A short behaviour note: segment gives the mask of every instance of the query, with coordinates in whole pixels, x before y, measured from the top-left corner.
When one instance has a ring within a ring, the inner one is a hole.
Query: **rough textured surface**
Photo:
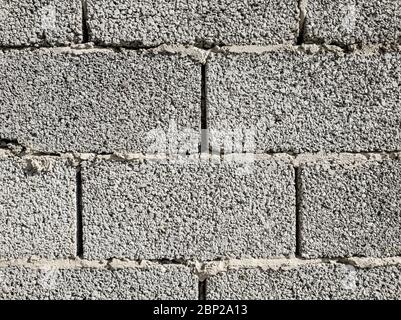
[[[0,299],[12,300],[16,299],[31,300],[35,299],[90,300],[99,300],[166,299],[196,299],[198,295],[198,283],[196,277],[192,275],[187,267],[171,265],[142,268],[131,268],[114,270],[102,269],[64,269],[52,268],[32,269],[25,267],[12,267],[0,268]]]
[[[300,172],[300,195],[301,199],[300,208],[301,254],[306,257],[391,256],[401,255],[401,188],[400,184],[401,176],[401,161],[387,161],[380,163],[373,162],[342,165],[340,164],[323,164],[309,165],[302,168]]]
[[[179,130],[190,129],[197,130],[200,124],[200,66],[188,58],[182,58],[177,55],[168,55],[126,51],[118,53],[108,50],[77,51],[49,50],[30,50],[0,52],[0,72],[2,76],[0,80],[0,138],[14,140],[40,151],[53,152],[77,151],[82,152],[104,152],[121,151],[146,152],[155,138],[154,130],[167,132],[172,120]]]
[[[207,285],[207,299],[296,299],[378,299],[401,299],[401,268],[396,266],[379,267],[372,269],[357,269],[349,265],[333,264],[321,264],[319,265],[300,266],[288,269],[272,270],[251,269],[233,270],[220,274],[209,279]]]
[[[237,299],[401,299],[401,87],[401,0],[11,0],[0,0],[0,299],[203,299],[205,286],[208,298]]]
[[[6,259],[37,256],[50,258],[74,256],[76,248],[75,239],[76,214],[75,175],[75,169],[70,166],[67,161],[47,158],[24,160],[11,157],[0,159],[0,259]]]
[[[39,45],[43,46],[54,45],[66,45],[72,43],[78,43],[82,41],[82,5],[81,0],[70,0],[66,1],[48,0],[0,0],[0,46],[6,47],[15,46],[26,46]]]
[[[298,0],[273,0],[269,1],[259,0],[250,0],[246,1],[238,0],[179,0],[175,1],[165,0],[119,0],[115,1],[103,0],[88,0],[88,23],[91,41],[109,45],[153,46],[165,43],[173,43],[204,45],[208,46],[217,45],[242,44],[263,44],[296,43],[299,23]]]
[[[164,162],[130,163],[99,162],[83,169],[84,219],[84,246],[85,258],[92,259],[116,257],[136,259],[177,259],[181,258],[207,260],[222,257],[263,257],[295,254],[295,201],[294,172],[289,164],[276,162],[262,161],[255,162],[249,167],[237,162],[210,163],[206,162],[174,164]]]
[[[328,52],[309,54],[298,52],[272,52],[264,54],[216,55],[207,67],[209,125],[212,130],[228,131],[240,128],[254,128],[256,153],[285,151],[292,152],[319,151],[392,151],[401,149],[401,110],[400,106],[401,94],[399,87],[401,76],[400,53],[371,54],[365,53],[340,55]],[[213,148],[219,149],[212,137]]]
[[[345,45],[359,43],[401,43],[401,6],[399,0],[308,0],[305,29],[305,42],[313,42],[339,44]]]

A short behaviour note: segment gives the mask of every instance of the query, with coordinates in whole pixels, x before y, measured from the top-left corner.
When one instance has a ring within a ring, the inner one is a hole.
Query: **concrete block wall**
[[[0,231],[0,299],[401,299],[401,94],[401,4],[397,1],[327,0],[211,0],[205,1],[107,0],[0,0]]]

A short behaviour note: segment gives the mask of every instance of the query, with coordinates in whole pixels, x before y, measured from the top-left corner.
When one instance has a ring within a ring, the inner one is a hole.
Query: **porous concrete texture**
[[[111,50],[40,49],[34,50],[4,51],[0,53],[0,99],[2,107],[0,111],[0,138],[16,141],[35,150],[52,153],[57,152],[111,152],[120,151],[147,152],[150,146],[155,143],[159,131],[168,132],[169,128],[174,126],[179,130],[198,130],[200,126],[201,73],[199,64],[187,57],[171,54],[129,51],[115,52]]]
[[[271,161],[258,161],[250,164],[231,161],[216,163],[206,161],[190,163],[186,160],[182,163],[153,161],[126,163],[99,161],[83,167],[83,196],[84,256],[88,259],[128,258],[133,259],[186,259],[209,260],[224,257],[269,257],[295,254],[295,200],[294,171],[290,164]]]
[[[207,66],[207,91],[209,119],[209,127],[212,131],[211,140],[213,148],[219,150],[222,144],[213,137],[213,131],[230,132],[240,129],[252,129],[254,133],[254,153],[277,152],[307,152],[328,151],[345,152],[392,151],[401,149],[401,109],[399,105],[401,98],[399,87],[401,66],[400,61],[401,55],[398,51],[384,53],[363,51],[347,54],[312,47],[310,53],[297,49],[263,53],[215,54]],[[315,48],[320,52],[312,53]]]
[[[305,42],[347,45],[359,43],[372,44],[389,44],[400,43],[401,39],[401,8],[399,0],[304,0],[307,4],[306,8],[305,31]]]
[[[230,270],[212,277],[207,282],[207,289],[206,300],[224,299],[286,300],[356,300],[376,300],[381,299],[390,300],[399,299],[401,295],[400,266],[383,266],[374,268],[362,269],[356,268],[351,265],[339,264],[320,263],[320,264],[303,265],[274,269],[253,268],[247,269]]]
[[[87,0],[88,14],[88,23],[90,40],[103,45],[142,46],[156,46],[162,44],[183,44],[205,46],[241,44],[270,44],[295,43],[297,38],[299,26],[298,0],[273,0],[269,1],[259,0],[205,0],[178,0],[174,1],[166,0],[119,0],[115,1],[101,0]]]
[[[99,0],[0,0],[0,299],[390,299],[401,299],[401,87],[401,2],[396,0]]]
[[[44,267],[38,268],[23,266],[0,267],[0,300],[52,300],[56,299],[67,300],[127,300],[160,299],[164,300],[177,299],[198,299],[198,282],[196,278],[187,267],[178,265],[162,265],[140,268],[127,268],[114,270],[105,268],[80,268]]]
[[[74,257],[76,250],[76,184],[75,179],[76,169],[69,165],[68,161],[53,159],[49,157],[44,157],[24,159],[9,156],[0,158],[0,259],[11,259],[35,256],[50,258]]]
[[[0,47],[40,46],[67,45],[73,43],[78,43],[82,41],[82,0],[65,0],[61,1],[55,0],[2,0],[0,3]]]
[[[320,163],[301,167],[299,177],[300,209],[300,247],[302,256],[310,258],[317,257],[333,257],[366,256],[376,257],[385,256],[396,256],[401,254],[401,196],[401,187],[399,183],[401,176],[401,161],[389,161],[377,162],[340,164]]]

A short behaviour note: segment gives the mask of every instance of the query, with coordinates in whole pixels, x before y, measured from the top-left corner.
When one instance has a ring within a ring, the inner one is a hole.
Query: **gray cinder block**
[[[400,2],[396,0],[372,0],[368,1],[362,0],[308,0],[306,13],[305,34],[305,41],[309,42],[347,45],[351,44],[360,43],[366,44],[371,43],[375,44],[400,43],[401,35],[401,9]]]
[[[235,130],[252,129],[254,137],[254,147],[251,151],[258,153],[275,152],[297,152],[337,151],[339,152],[392,151],[401,149],[401,109],[400,105],[401,95],[399,88],[401,65],[399,52],[377,53],[362,52],[347,54],[328,52],[320,52],[312,54],[295,50],[270,52],[261,54],[249,54],[245,53],[234,55],[215,54],[207,66],[209,126],[212,131],[229,133]],[[212,133],[211,141],[216,151],[221,147],[215,140]]]
[[[175,163],[151,161],[138,163],[98,162],[85,166],[83,170],[84,218],[84,245],[85,259],[102,259],[112,257],[138,259],[188,259],[209,260],[224,257],[264,257],[290,255],[295,253],[295,200],[294,171],[290,164],[272,161],[257,161],[248,164],[228,162],[213,163],[205,161],[190,163]]]
[[[308,299],[328,300],[335,299],[369,299],[373,300],[384,299],[399,299],[401,295],[401,288],[400,277],[401,267],[395,266],[378,267],[370,269],[358,269],[350,265],[334,264],[315,264],[275,270],[271,269],[264,270],[263,268],[233,270],[214,276],[207,280],[207,299],[259,299],[263,300]]]
[[[26,159],[22,160],[17,157],[0,158],[0,259],[13,259],[34,256],[51,258],[58,257],[69,257],[75,255],[76,247],[76,184],[75,180],[76,170],[64,160],[58,160],[46,157]]]
[[[204,46],[242,44],[269,44],[296,43],[299,25],[298,0],[273,0],[269,1],[259,0],[250,0],[246,1],[236,0],[211,0],[207,1],[199,0],[188,1],[184,0],[173,1],[167,0],[120,0],[116,1],[100,0],[88,0],[88,23],[91,40],[97,43],[109,45],[142,46],[156,46],[164,43],[173,44],[177,43]]]
[[[32,46],[65,45],[72,43],[78,43],[82,41],[82,4],[81,0],[70,0],[66,1],[52,0],[4,0],[0,2],[0,46],[7,47]]]
[[[37,50],[3,51],[0,55],[0,100],[1,104],[0,119],[0,137],[11,140],[15,140],[36,150],[47,152],[110,152],[118,151],[147,152],[160,135],[159,131],[166,135],[170,128],[176,127],[179,132],[186,130],[199,130],[200,123],[201,67],[189,58],[173,55],[126,51],[117,53],[111,50],[85,50],[43,49]]]
[[[401,187],[399,182],[401,178],[401,161],[386,161],[384,162],[372,162],[349,164],[324,164],[306,165],[300,169],[300,210],[301,252],[304,257],[329,257],[370,256],[374,257],[387,256],[396,256],[401,254]]]
[[[114,270],[103,268],[99,269],[93,268],[73,268],[53,267],[31,268],[23,266],[0,267],[0,299],[5,300],[59,299],[66,300],[109,300],[172,299],[198,299],[198,282],[196,277],[192,275],[187,267],[175,265],[167,265],[138,268],[129,268]]]

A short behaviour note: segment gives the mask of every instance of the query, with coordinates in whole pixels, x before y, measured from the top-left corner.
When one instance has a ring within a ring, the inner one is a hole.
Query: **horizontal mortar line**
[[[23,50],[32,51],[40,50],[58,53],[69,53],[82,54],[96,52],[114,52],[133,51],[150,52],[162,54],[177,54],[198,55],[201,53],[207,57],[210,53],[235,54],[247,53],[254,54],[260,54],[279,51],[300,52],[311,54],[322,52],[334,52],[347,54],[358,53],[362,53],[371,54],[375,52],[401,52],[401,44],[358,44],[348,45],[313,43],[311,42],[299,44],[255,45],[231,45],[217,46],[209,48],[205,48],[192,45],[178,44],[162,44],[154,46],[133,47],[117,45],[99,45],[92,42],[87,43],[72,44],[68,46],[52,46],[54,47],[38,46],[0,47],[0,51],[19,51]]]
[[[287,269],[305,266],[311,266],[333,264],[349,265],[358,268],[365,269],[388,266],[401,266],[401,256],[394,256],[381,258],[369,257],[327,258],[305,259],[296,257],[284,258],[269,258],[261,259],[251,258],[203,261],[193,260],[170,260],[166,259],[154,260],[127,260],[115,259],[103,260],[69,259],[48,259],[34,258],[7,260],[0,260],[0,268],[15,267],[23,267],[35,269],[51,268],[68,269],[82,269],[86,268],[101,269],[148,268],[155,267],[182,266],[187,267],[191,269],[202,278],[231,270],[248,269],[260,269],[267,270],[271,269],[275,270],[283,268]]]
[[[366,257],[331,258],[304,259],[297,257],[293,258],[261,259],[238,259],[206,262],[196,264],[193,270],[198,276],[201,281],[209,278],[218,274],[227,272],[231,270],[258,269],[262,271],[272,270],[272,271],[293,269],[305,266],[314,267],[312,266],[337,265],[344,265],[358,269],[370,269],[382,267],[388,267],[392,266],[401,267],[401,256],[395,256],[393,257],[378,258]]]
[[[279,153],[255,154],[254,156],[255,160],[281,160],[290,162],[295,168],[307,164],[320,163],[333,162],[331,163],[346,164],[387,161],[389,160],[396,161],[401,161],[401,151],[373,152],[367,152],[316,152],[294,153]],[[228,154],[224,157],[227,158]]]
[[[0,158],[38,159],[42,158],[67,159],[76,164],[83,162],[104,161],[129,162],[148,161],[175,161],[183,163],[201,161],[225,161],[240,162],[245,161],[248,163],[254,161],[282,161],[291,163],[295,167],[305,164],[322,162],[347,163],[361,162],[384,161],[390,160],[397,161],[401,160],[401,151],[353,152],[307,152],[299,153],[281,152],[259,153],[247,153],[215,154],[197,153],[190,155],[149,154],[124,152],[104,153],[80,153],[76,152],[56,153],[37,152],[30,150],[25,150],[19,153],[14,151],[8,147],[0,147]],[[16,147],[25,148],[17,144]]]
[[[109,45],[111,46],[98,45],[92,42],[86,42],[84,43],[72,43],[68,45],[42,46],[11,46],[7,47],[3,46],[0,46],[0,51],[37,51],[64,52],[80,52],[84,53],[87,52],[102,51],[106,51],[118,52],[122,50],[133,51],[152,51],[163,48],[163,45],[152,46],[136,47],[138,48],[123,46],[117,46]]]
[[[0,268],[21,266],[19,267],[38,268],[38,269],[47,267],[52,268],[69,269],[92,268],[98,269],[123,268],[145,268],[155,266],[168,266],[179,265],[186,266],[186,264],[171,260],[122,260],[118,259],[100,260],[89,260],[78,258],[72,259],[51,259],[37,258],[33,259],[29,258],[25,259],[0,260]]]
[[[5,47],[0,46],[0,51],[36,51],[38,50],[54,52],[80,52],[107,51],[119,52],[123,50],[130,51],[155,51],[163,53],[164,52],[168,53],[173,51],[181,52],[183,49],[204,51],[206,52],[212,50],[212,48],[203,48],[196,46],[192,45],[176,44],[163,44],[152,46],[143,46],[133,47],[121,45],[100,45],[93,42],[87,42],[83,43],[73,43],[68,45],[50,46],[15,46]]]
[[[211,50],[213,48],[199,46],[195,45],[181,44],[169,44],[163,43],[155,45],[145,46],[147,45],[135,45],[113,44],[104,44],[91,41],[87,42],[76,42],[67,44],[51,45],[20,45],[16,46],[12,45],[8,46],[0,46],[0,50],[5,51],[16,50],[14,51],[25,50],[42,50],[56,51],[64,49],[83,50],[83,51],[92,49],[105,50],[119,51],[120,49],[124,49],[132,51],[142,51],[159,49],[167,47],[168,48],[192,48],[207,51]]]

